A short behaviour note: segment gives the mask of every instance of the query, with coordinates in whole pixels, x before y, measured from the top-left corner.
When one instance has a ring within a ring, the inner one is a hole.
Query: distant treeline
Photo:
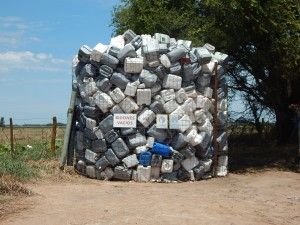
[[[14,127],[51,127],[52,125],[52,123],[49,123],[45,124],[28,124],[18,125],[14,125]],[[66,124],[64,123],[57,123],[57,126],[66,126]]]

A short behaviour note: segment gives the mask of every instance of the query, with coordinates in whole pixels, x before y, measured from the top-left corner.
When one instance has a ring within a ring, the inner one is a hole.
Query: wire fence
[[[51,142],[52,127],[50,126],[14,126],[13,129],[13,140],[15,144],[28,144],[34,142]],[[10,142],[10,127],[5,126],[7,127],[3,128],[3,126],[0,131],[0,143],[3,143]],[[65,130],[65,126],[58,126],[56,129],[56,140],[58,140],[63,139]]]
[[[15,125],[12,127],[13,131],[13,138],[11,138],[11,129],[7,122],[5,127],[0,127],[0,152],[9,151],[14,154],[21,150],[27,149],[29,152],[29,148],[33,147],[33,149],[37,150],[42,154],[54,154],[58,156],[63,148],[65,131],[66,125],[60,124],[55,128],[54,143],[53,141],[53,124],[51,123],[44,125]],[[249,161],[251,156],[257,156],[260,158],[264,158],[261,156],[273,156],[277,154],[276,149],[274,149],[270,143],[274,142],[274,124],[264,124],[260,138],[254,124],[250,123],[230,123],[228,126],[227,132],[229,143],[229,150],[232,163],[234,158],[238,163],[245,162],[240,160],[245,158]],[[53,142],[54,144],[54,151],[52,150]],[[10,149],[13,145],[14,150]],[[294,150],[290,150],[294,153]]]
[[[28,149],[33,147],[39,149],[43,151],[48,151],[54,154],[56,149],[62,148],[63,144],[63,140],[65,131],[65,125],[61,123],[58,126],[56,117],[52,117],[52,122],[44,125],[36,125],[38,124],[30,125],[13,125],[13,119],[10,118],[9,125],[4,126],[0,127],[0,150],[6,150],[10,149],[12,155],[16,151],[28,148]]]
[[[32,125],[35,120],[42,119],[40,118],[35,118],[29,119],[23,123],[26,125],[13,125],[13,140],[15,144],[29,144],[34,142],[38,142],[51,143],[52,123],[48,123],[44,125],[38,125],[36,124]],[[238,137],[236,138],[243,137],[249,135],[253,135],[258,134],[254,124],[248,123],[232,123],[228,125],[228,134],[229,138],[232,137]],[[10,131],[9,122],[7,122],[5,127],[0,127],[0,144],[6,143],[11,141],[10,135]],[[56,129],[56,140],[63,140],[65,131],[65,125],[60,122]],[[271,132],[274,125],[266,123],[263,127],[263,133],[268,134]],[[23,121],[26,119],[12,119],[15,121]],[[66,120],[60,118],[57,120],[65,122]],[[48,118],[47,120],[49,121],[53,120]]]

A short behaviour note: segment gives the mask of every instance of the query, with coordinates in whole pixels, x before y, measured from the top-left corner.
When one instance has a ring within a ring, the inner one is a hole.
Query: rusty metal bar
[[[300,105],[298,105],[297,112],[297,119],[298,125],[297,123],[298,127],[298,163],[300,167]]]
[[[218,101],[218,92],[217,94],[218,86],[218,78],[217,67],[218,65],[216,61],[215,66],[215,71],[214,88],[214,135],[213,133],[214,137],[213,139],[214,143],[214,177],[217,177],[218,156],[218,145],[217,141],[218,129],[218,109],[217,105]]]

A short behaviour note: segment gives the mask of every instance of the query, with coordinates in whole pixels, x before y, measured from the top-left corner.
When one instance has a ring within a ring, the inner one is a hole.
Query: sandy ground
[[[0,220],[0,225],[55,225],[59,224],[68,225],[128,224],[181,224],[277,224],[300,225],[300,173],[277,171],[267,171],[253,174],[231,174],[227,177],[196,182],[174,183],[150,183],[116,182],[101,181],[84,178],[66,180],[62,179],[46,179],[26,186],[36,194],[18,199],[12,204],[20,206],[21,210],[9,214]]]

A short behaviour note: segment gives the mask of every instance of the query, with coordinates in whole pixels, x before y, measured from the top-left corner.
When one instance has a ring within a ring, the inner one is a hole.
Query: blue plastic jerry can
[[[152,153],[147,151],[143,152],[141,152],[139,158],[139,164],[145,166],[149,166],[151,162]]]
[[[154,142],[154,144],[151,150],[151,153],[156,154],[158,154],[164,156],[169,157],[171,150],[169,146],[167,145],[162,144],[157,142]]]

